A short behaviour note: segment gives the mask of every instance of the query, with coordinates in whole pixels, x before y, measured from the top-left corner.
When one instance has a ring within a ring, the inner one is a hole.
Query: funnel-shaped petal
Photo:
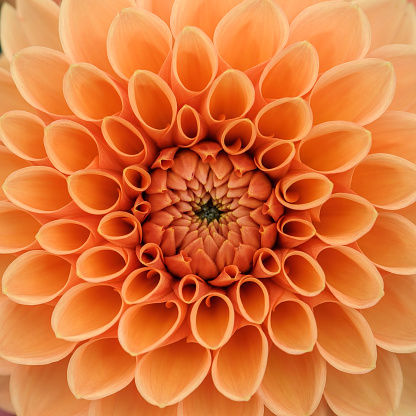
[[[141,242],[142,232],[140,222],[132,214],[121,211],[114,211],[104,216],[99,223],[97,230],[100,235],[108,241],[113,244],[120,247],[125,247],[133,249]]]
[[[7,198],[4,192],[2,187],[5,181],[10,174],[16,171],[25,167],[29,167],[30,163],[27,161],[22,159],[13,153],[7,148],[4,146],[0,146],[0,200],[6,200]]]
[[[153,243],[148,243],[141,246],[136,247],[136,254],[140,262],[146,267],[154,268],[163,270],[165,268],[164,263],[164,258],[163,253],[160,247]]]
[[[142,167],[138,165],[132,165],[127,167],[123,171],[123,190],[131,197],[136,197],[141,196],[142,192],[143,192],[149,187],[151,183],[151,179],[150,175],[147,170]]]
[[[178,282],[174,283],[173,289],[178,297],[184,302],[188,304],[194,303],[200,298],[208,293],[210,289],[209,285],[201,278],[195,275],[190,274],[185,276]]]
[[[174,143],[179,146],[187,148],[195,145],[205,137],[207,133],[207,126],[205,121],[199,113],[192,107],[186,104],[178,111],[174,133]]]
[[[235,120],[228,123],[217,133],[217,139],[220,143],[222,147],[228,154],[235,155],[241,154],[247,152],[252,147],[255,142],[256,136],[256,128],[250,119],[243,119]]]
[[[286,248],[293,248],[311,239],[316,233],[308,215],[301,212],[292,212],[281,217],[277,223],[278,237],[280,246]]]
[[[251,271],[252,275],[257,278],[264,278],[274,276],[280,272],[281,268],[280,260],[278,256],[275,252],[268,248],[261,248],[256,251],[253,257],[253,268]]]

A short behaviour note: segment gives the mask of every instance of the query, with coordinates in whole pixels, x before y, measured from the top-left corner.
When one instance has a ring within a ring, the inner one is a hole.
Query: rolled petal
[[[328,244],[335,245],[344,245],[352,243],[370,231],[374,224],[377,218],[377,212],[371,203],[363,198],[352,194],[337,193],[332,195],[320,208],[318,217],[319,219],[313,222],[316,232],[317,237]]]
[[[68,191],[65,176],[54,169],[48,167],[36,166],[30,166],[16,171],[8,176],[3,186],[3,191],[10,201],[20,207],[36,213],[51,213],[59,211],[68,206],[71,201],[71,197]]]
[[[30,214],[26,211],[6,201],[0,202],[0,227],[1,231],[0,238],[0,253],[13,253],[30,248],[34,248],[33,244],[36,240],[36,234],[40,227],[40,223]]]
[[[84,344],[78,348],[71,357],[68,366],[68,384],[71,391],[77,399],[96,400],[117,392],[124,388],[133,380],[135,371],[136,363],[136,359],[124,351],[116,338],[103,338],[90,341]]]
[[[283,12],[273,1],[267,0],[248,0],[235,7],[221,20],[215,30],[214,37],[214,44],[218,51],[220,57],[233,68],[244,71],[270,59],[274,54],[284,47],[288,37],[288,23],[286,17]],[[238,41],[244,44],[244,48],[237,51],[235,46]]]
[[[172,276],[165,271],[154,269],[150,267],[137,269],[128,275],[126,279],[124,280],[121,293],[123,298],[127,304],[135,304],[159,300],[171,293]]]
[[[164,258],[163,253],[161,249],[157,244],[152,243],[148,243],[141,246],[136,247],[136,254],[139,260],[144,266],[148,267],[162,270],[165,268],[164,263]]]
[[[341,121],[330,121],[313,127],[305,138],[300,143],[297,156],[298,160],[309,168],[321,173],[328,174],[344,172],[357,165],[369,152],[372,142],[372,137],[370,132],[354,123]]]
[[[121,93],[114,81],[104,72],[90,64],[84,63],[80,63],[71,65],[63,78],[63,93],[66,101],[74,114],[83,120],[95,122],[101,121],[105,116],[119,115],[124,108],[124,105]]]
[[[325,389],[325,398],[329,406],[335,413],[350,416],[362,416],[370,414],[376,414],[382,416],[387,416],[394,413],[399,404],[403,386],[403,378],[399,362],[396,355],[378,348],[377,367],[372,371],[366,374],[355,375],[336,370],[331,366],[327,366],[327,383]]]
[[[292,141],[295,142],[301,140],[309,131],[312,126],[312,114],[311,109],[306,101],[299,97],[293,98],[283,98],[273,101],[262,108],[258,113],[254,121],[257,128],[258,132],[262,138],[269,138]]]
[[[339,120],[350,121],[362,125],[372,122],[385,112],[393,99],[395,88],[395,76],[392,64],[376,58],[369,58],[341,64],[325,72],[316,83],[310,95],[310,105],[313,112],[314,124],[319,124],[326,121]],[[341,95],[343,100],[338,100]]]
[[[267,102],[287,97],[295,97],[302,96],[310,91],[317,79],[319,67],[319,58],[315,48],[307,41],[298,42],[285,48],[273,57],[264,69],[260,78],[258,87],[261,95]]]
[[[163,407],[180,402],[199,386],[206,376],[211,366],[211,355],[209,350],[196,343],[189,343],[184,339],[173,344],[151,351],[141,358],[136,367],[136,385],[140,393],[149,403],[163,408]],[[166,368],[169,368],[169,372],[166,372]]]
[[[228,154],[237,155],[247,152],[249,148],[251,148],[255,142],[256,136],[256,129],[251,120],[244,118],[246,119],[235,120],[225,125],[217,134],[217,139],[220,143],[222,147]]]
[[[211,293],[199,299],[193,306],[190,313],[190,324],[193,335],[199,344],[210,349],[217,349],[226,344],[230,338],[233,332],[235,319],[234,308],[232,303],[227,296],[220,293]]]
[[[416,354],[415,353],[411,354],[398,354],[397,357],[400,363],[403,376],[403,390],[401,398],[399,407],[395,413],[399,416],[411,416],[416,404],[416,382],[415,378],[416,360]]]
[[[353,172],[351,180],[350,189],[370,202],[376,207],[391,210],[397,210],[405,207],[416,201],[416,165],[404,159],[393,155],[383,154],[373,154],[368,156],[356,166]]]
[[[325,176],[319,173],[307,172],[303,173],[301,172],[289,174],[279,181],[275,189],[275,193],[278,200],[281,204],[291,209],[298,210],[304,210],[320,206],[330,198],[333,188],[333,183]]]
[[[60,12],[59,26],[61,43],[65,52],[70,58],[76,62],[86,62],[94,65],[110,74],[115,74],[108,60],[107,51],[107,35],[112,21],[122,9],[135,6],[134,0],[107,0],[103,1],[99,0],[89,1],[87,5],[81,0],[70,0],[63,2]],[[90,18],[94,15],[94,19]]]
[[[326,370],[325,362],[316,349],[311,352],[300,355],[292,355],[284,352],[272,345],[269,355],[266,371],[259,392],[264,404],[275,414],[283,414],[292,416],[296,416],[302,414],[311,414],[319,404],[325,386]],[[302,379],[302,383],[298,382]]]
[[[51,316],[53,311],[53,307],[48,305],[43,305],[29,306],[17,304],[7,299],[3,299],[0,304],[1,315],[0,316],[0,323],[3,329],[0,339],[0,355],[9,361],[27,366],[40,366],[61,360],[72,352],[76,344],[68,341],[56,338],[51,326]]]
[[[333,2],[329,3],[323,2],[310,7],[300,13],[291,23],[288,44],[300,41],[307,40],[315,47],[319,57],[319,72],[324,72],[331,68],[343,63],[363,58],[366,54],[370,46],[371,40],[371,29],[365,14],[362,9],[353,3],[343,2]],[[327,42],[329,37],[332,42]]]
[[[407,353],[416,351],[416,312],[414,308],[414,298],[416,291],[416,275],[409,276],[389,275],[384,278],[385,290],[385,294],[377,304],[367,309],[362,311],[374,334],[377,345],[386,350],[398,353]]]
[[[188,304],[194,303],[203,296],[209,292],[210,288],[208,284],[200,277],[195,275],[190,274],[183,277],[179,282],[175,282],[173,286],[175,293],[182,301]]]
[[[69,175],[79,170],[98,167],[99,157],[99,151],[97,142],[93,134],[85,127],[73,121],[67,120],[58,120],[48,125],[45,129],[44,142],[46,152],[50,160],[54,167],[63,173]]]
[[[121,11],[112,22],[108,32],[107,47],[108,58],[115,72],[122,78],[128,81],[133,74],[135,70],[147,70],[158,73],[164,62],[172,47],[172,37],[168,26],[159,18],[153,14],[143,9],[129,8]],[[141,53],[132,53],[132,50],[139,51]]]
[[[125,247],[134,249],[141,241],[142,233],[140,222],[132,214],[121,211],[116,211],[105,215],[100,222],[97,230],[100,235],[108,241],[119,247]]]
[[[285,215],[280,218],[277,224],[278,236],[280,247],[289,248],[293,248],[311,239],[316,233],[308,215],[306,215],[300,212],[292,212]]]
[[[51,320],[53,330],[57,338],[72,341],[79,341],[88,339],[101,334],[114,325],[119,319],[121,315],[124,303],[118,290],[111,286],[102,284],[81,283],[68,290],[60,299],[54,309]]]
[[[273,343],[280,349],[288,353],[297,355],[312,351],[317,339],[317,327],[312,310],[307,304],[300,300],[294,295],[287,292],[278,298],[270,310],[266,322],[268,334]]]
[[[187,305],[176,299],[163,303],[149,303],[138,305],[134,305],[125,312],[120,320],[118,331],[118,337],[121,345],[130,355],[134,356],[143,354],[161,347],[172,342],[172,338],[177,338],[179,332],[181,337],[184,335],[182,331],[178,331],[186,316]]]
[[[195,145],[205,137],[207,133],[207,127],[205,121],[199,113],[192,107],[186,104],[178,111],[174,133],[174,143],[181,147],[189,148]]]
[[[129,100],[135,116],[136,116],[145,132],[153,139],[159,147],[169,147],[172,143],[172,129],[177,111],[177,104],[175,96],[167,83],[157,75],[147,70],[136,70],[130,79],[128,89]]]
[[[0,137],[6,147],[19,157],[29,161],[36,162],[44,161],[47,156],[43,142],[44,136],[44,129],[45,125],[40,118],[31,113],[17,110],[6,113],[0,118]]]
[[[70,66],[71,62],[66,55],[55,50],[42,47],[34,46],[20,51],[19,54],[15,55],[11,64],[11,73],[14,81],[19,91],[27,102],[37,109],[53,115],[62,116],[67,116],[73,114],[65,100],[62,89],[62,83],[66,72]]]
[[[383,291],[384,284],[380,274],[374,265],[363,255],[360,252],[349,247],[340,246],[338,247],[326,247],[318,254],[317,259],[325,274],[326,282],[329,289],[336,298],[341,302],[346,305],[356,309],[367,308],[376,304],[385,295]]]
[[[2,282],[2,291],[13,301],[21,304],[30,305],[35,305],[45,303],[54,299],[62,293],[70,282],[71,278],[74,278],[70,263],[62,258],[40,250],[32,250],[19,256],[6,270],[3,275]]]
[[[375,265],[383,270],[393,273],[409,275],[416,273],[416,259],[414,255],[414,248],[416,244],[416,226],[410,221],[398,214],[392,213],[380,213],[372,229],[357,241],[359,247],[366,257],[370,259]]]
[[[280,260],[278,256],[275,252],[268,248],[261,248],[256,251],[253,257],[253,268],[250,273],[257,278],[262,278],[274,276],[280,272],[281,268]]]
[[[123,190],[131,197],[137,197],[149,187],[151,183],[151,179],[150,175],[147,170],[143,168],[138,165],[133,165],[126,167],[123,171]]]
[[[337,302],[328,301],[320,304],[314,307],[313,311],[317,325],[318,333],[317,345],[318,349],[327,362],[339,370],[351,374],[362,374],[372,371],[376,366],[377,353],[375,341],[371,330],[368,324],[361,314],[354,309]],[[339,348],[340,344],[344,348]]]

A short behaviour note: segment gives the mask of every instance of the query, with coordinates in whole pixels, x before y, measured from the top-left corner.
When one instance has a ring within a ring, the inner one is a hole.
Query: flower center
[[[209,201],[196,206],[195,211],[196,214],[201,220],[202,221],[206,220],[208,224],[215,220],[219,221],[223,213],[213,201],[211,198]]]

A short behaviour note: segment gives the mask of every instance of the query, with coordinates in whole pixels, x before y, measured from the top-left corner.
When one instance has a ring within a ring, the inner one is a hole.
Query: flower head
[[[416,10],[407,0],[226,0],[208,2],[201,0],[63,0],[61,6],[50,0],[18,0],[15,8],[6,3],[2,9],[1,34],[7,69],[0,70],[0,183],[0,260],[2,279],[0,302],[0,333],[1,407],[22,416],[94,416],[138,414],[166,416],[375,415],[413,415],[416,410],[415,394],[416,350],[416,216],[416,114]]]

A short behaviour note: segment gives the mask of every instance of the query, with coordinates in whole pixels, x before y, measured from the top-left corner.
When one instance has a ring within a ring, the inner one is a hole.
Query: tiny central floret
[[[204,203],[198,206],[198,208],[194,210],[196,214],[202,221],[206,219],[208,224],[215,220],[218,221],[221,217],[223,213],[214,203],[211,198],[207,203]]]

